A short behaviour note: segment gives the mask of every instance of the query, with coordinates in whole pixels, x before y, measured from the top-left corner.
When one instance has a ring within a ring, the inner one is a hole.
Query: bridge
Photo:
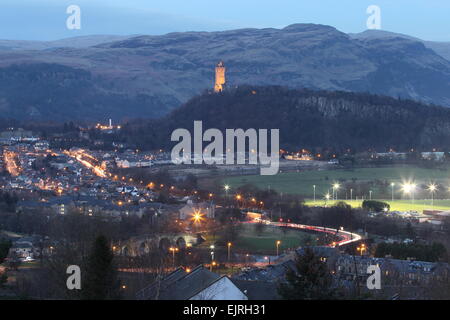
[[[137,237],[133,237],[121,243],[114,246],[115,247],[114,251],[118,254],[128,256],[137,256],[146,254],[153,250],[158,249],[162,251],[168,251],[170,247],[177,247],[180,249],[197,244],[198,238],[196,234],[182,233],[184,234],[174,234],[152,235],[141,236]]]

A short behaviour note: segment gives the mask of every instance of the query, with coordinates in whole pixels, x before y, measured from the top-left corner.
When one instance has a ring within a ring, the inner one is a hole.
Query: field
[[[332,183],[357,182],[355,183],[382,181],[395,184],[394,191],[395,202],[391,201],[389,186],[382,196],[375,184],[372,190],[372,199],[387,199],[391,206],[391,210],[406,211],[412,210],[420,212],[424,209],[432,208],[430,197],[427,191],[422,191],[421,197],[417,191],[415,202],[411,202],[411,196],[403,193],[400,186],[404,183],[412,181],[423,188],[430,183],[440,184],[446,190],[441,190],[441,197],[450,198],[450,194],[445,194],[450,184],[450,169],[429,169],[410,166],[391,166],[393,167],[369,168],[358,168],[350,170],[345,169],[292,172],[280,173],[273,176],[264,176],[258,175],[231,177],[223,179],[221,183],[230,185],[231,189],[246,184],[252,184],[262,189],[272,189],[284,194],[295,194],[300,195],[308,199],[307,204],[313,205],[314,185],[317,205],[323,205],[325,193],[333,194]],[[450,200],[435,200],[433,208],[440,210],[450,210]],[[350,198],[350,192],[341,188],[338,192],[338,199],[343,200]],[[360,206],[361,201],[352,200],[351,204],[355,207]],[[370,198],[369,194],[364,194],[365,199]],[[355,193],[352,198],[355,199]]]
[[[224,179],[222,182],[233,187],[249,183],[264,189],[269,188],[288,194],[300,194],[306,197],[312,197],[313,193],[313,185],[316,185],[316,195],[322,195],[329,191],[333,182],[346,180],[350,181],[354,178],[358,181],[385,180],[399,184],[405,181],[414,180],[417,182],[429,183],[430,181],[448,184],[450,180],[450,170],[428,169],[406,166],[399,167],[367,168],[359,168],[351,170],[337,169],[339,170],[328,170],[293,172],[282,173],[272,176],[265,176],[257,175],[233,177]]]
[[[379,200],[390,204],[390,211],[416,211],[420,213],[425,209],[444,210],[450,210],[450,200],[434,200],[433,205],[431,205],[431,200],[414,200],[414,203],[410,200],[393,200],[395,201],[387,200]],[[317,198],[315,203],[312,199],[306,199],[305,204],[311,206],[321,206],[325,205],[325,200],[317,200]],[[352,200],[354,201],[346,200],[342,200],[354,207],[354,208],[361,207],[362,201],[358,200]],[[327,201],[327,205],[331,205],[335,202],[331,201]]]
[[[317,243],[317,235],[293,229],[284,229],[284,231],[280,228],[265,225],[259,232],[256,229],[255,224],[240,224],[239,232],[236,238],[233,242],[233,252],[256,254],[276,255],[276,241],[281,241],[279,248],[279,253],[289,248],[296,248],[308,244],[313,245]],[[206,241],[198,247],[207,248],[216,243],[219,238],[213,235],[210,234],[206,235]],[[227,250],[224,245],[222,249]]]
[[[287,230],[284,232],[279,228],[267,226],[258,234],[255,229],[255,225],[242,225],[239,235],[233,246],[236,250],[243,252],[247,252],[255,254],[276,254],[276,241],[280,239],[279,253],[288,248],[296,248],[304,245],[307,243],[314,244],[316,239],[313,235],[303,232],[295,230]]]

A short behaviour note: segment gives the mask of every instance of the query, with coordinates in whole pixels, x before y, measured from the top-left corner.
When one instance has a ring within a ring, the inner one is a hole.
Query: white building
[[[248,300],[247,296],[226,276],[222,276],[222,277],[207,286],[200,291],[188,300]]]

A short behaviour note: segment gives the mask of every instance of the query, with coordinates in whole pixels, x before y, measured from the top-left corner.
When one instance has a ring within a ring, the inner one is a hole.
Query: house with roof
[[[244,280],[231,278],[231,281],[247,296],[248,300],[280,300],[281,298],[278,292],[278,283],[276,282],[255,280]]]
[[[233,276],[233,281],[234,279],[238,280],[257,281],[271,282],[275,283],[280,281],[284,281],[286,273],[290,270],[295,272],[296,268],[294,260],[290,259],[281,263],[268,265],[262,268],[253,268],[242,272],[238,274]]]
[[[338,277],[346,279],[352,279],[357,276],[362,280],[367,279],[367,269],[371,264],[380,267],[382,278],[385,284],[397,285],[422,286],[428,284],[431,280],[448,275],[450,270],[450,266],[445,263],[430,262],[409,260],[404,260],[385,258],[375,258],[364,256],[343,255],[338,258],[336,265],[336,269]]]
[[[148,159],[144,159],[138,158],[135,156],[128,156],[130,157],[116,158],[115,160],[117,167],[122,168],[135,168],[148,167],[152,166],[152,161]]]
[[[137,293],[137,299],[142,300],[248,300],[247,296],[226,276],[221,276],[210,271],[201,264],[192,270],[187,271],[182,268],[177,269],[161,279],[158,279],[148,286],[144,288]]]
[[[35,258],[40,255],[40,251],[38,241],[39,243],[41,237],[31,236],[29,237],[22,237],[14,241],[13,242],[11,247],[9,250],[9,255],[12,255],[18,258]]]

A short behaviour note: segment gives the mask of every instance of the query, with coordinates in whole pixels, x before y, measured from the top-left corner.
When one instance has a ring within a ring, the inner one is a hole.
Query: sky
[[[226,0],[222,1],[200,0],[0,0],[0,39],[21,40],[55,40],[69,37],[99,34],[110,34],[119,35],[142,34],[156,35],[182,31],[216,31],[250,27],[255,28],[281,28],[294,23],[314,23],[330,25],[344,32],[358,33],[367,29],[366,22],[369,16],[366,12],[369,5],[377,5],[381,11],[381,30],[403,33],[426,40],[443,41],[450,41],[450,0]],[[69,16],[66,12],[68,5],[78,5],[81,10],[81,29],[69,30],[66,25],[66,21]]]

